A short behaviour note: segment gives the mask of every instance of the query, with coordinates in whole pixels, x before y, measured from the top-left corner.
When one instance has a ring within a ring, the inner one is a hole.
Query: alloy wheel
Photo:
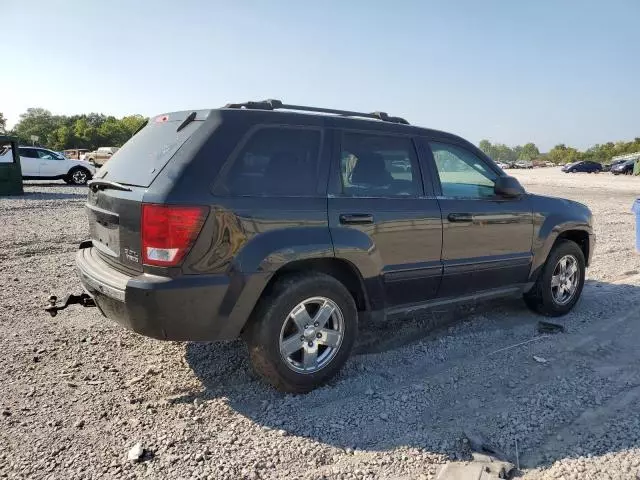
[[[285,320],[280,333],[279,346],[280,354],[287,366],[296,372],[306,374],[317,372],[326,366],[335,356],[339,350],[343,340],[345,327],[344,317],[341,310],[336,303],[328,298],[319,296],[306,299],[294,307]]]

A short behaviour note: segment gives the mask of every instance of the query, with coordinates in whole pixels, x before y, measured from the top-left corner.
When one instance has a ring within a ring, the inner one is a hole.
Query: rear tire
[[[568,240],[559,240],[552,249],[533,288],[524,295],[524,301],[531,310],[546,316],[556,317],[564,315],[571,311],[579,299],[584,285],[585,275],[585,260],[583,252],[575,242]],[[566,259],[567,263],[576,267],[575,277],[571,280],[568,275],[563,275],[561,263]]]
[[[336,374],[347,360],[357,335],[357,311],[353,297],[343,284],[331,276],[320,273],[293,274],[277,281],[266,295],[261,298],[243,336],[247,344],[252,365],[257,374],[280,391],[292,393],[306,393],[322,385]]]

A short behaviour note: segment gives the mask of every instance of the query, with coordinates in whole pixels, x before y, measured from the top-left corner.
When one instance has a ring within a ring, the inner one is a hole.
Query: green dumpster
[[[13,137],[4,136],[0,135],[0,196],[5,195],[19,195],[23,194],[23,185],[20,161],[18,149],[18,140]]]

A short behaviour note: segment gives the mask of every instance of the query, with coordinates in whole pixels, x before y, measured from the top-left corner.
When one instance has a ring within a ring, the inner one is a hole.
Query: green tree
[[[6,119],[3,114],[4,113],[0,112],[0,133],[2,133],[6,132]]]
[[[517,159],[517,155],[515,153],[511,148],[506,145],[502,144],[491,144],[491,142],[485,139],[479,143],[479,148],[492,159],[497,162],[505,162],[509,163],[513,162]]]
[[[44,144],[48,141],[48,136],[56,129],[60,122],[60,117],[54,117],[49,110],[41,108],[29,108],[25,113],[21,115],[19,120],[14,129],[14,134],[24,143],[31,143],[31,135],[39,136],[39,143]]]
[[[549,160],[557,164],[561,164],[574,162],[580,159],[580,153],[576,149],[572,147],[568,147],[563,144],[559,144],[554,147],[548,152],[547,157]]]
[[[534,143],[527,143],[519,149],[518,154],[518,159],[521,160],[532,161],[540,156],[540,151]]]

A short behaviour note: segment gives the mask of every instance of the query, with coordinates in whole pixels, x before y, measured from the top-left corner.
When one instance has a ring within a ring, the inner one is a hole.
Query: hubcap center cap
[[[315,328],[311,327],[309,327],[304,330],[303,335],[304,336],[306,340],[314,340],[315,338]]]

